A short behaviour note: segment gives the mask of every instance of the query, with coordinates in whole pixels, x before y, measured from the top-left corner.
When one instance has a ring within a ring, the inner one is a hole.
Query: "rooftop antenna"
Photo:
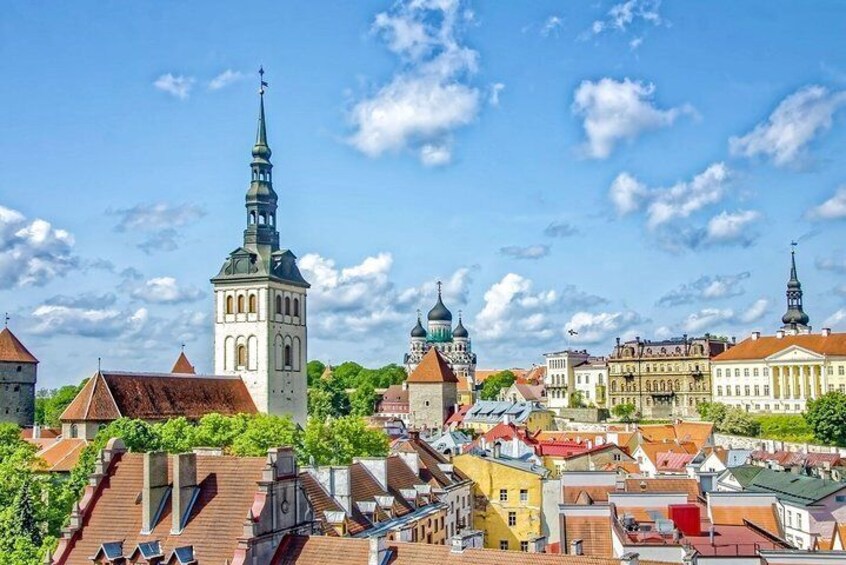
[[[98,373],[102,372],[101,371],[101,357],[98,357]]]

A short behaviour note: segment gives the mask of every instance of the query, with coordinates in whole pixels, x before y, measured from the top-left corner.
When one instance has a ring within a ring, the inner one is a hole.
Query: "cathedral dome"
[[[459,318],[459,322],[454,331],[453,332],[453,337],[458,338],[469,338],[469,334],[467,330],[463,325],[461,318]]]
[[[428,321],[445,321],[452,322],[452,314],[443,303],[441,298],[440,291],[439,292],[438,299],[435,305],[428,313]]]
[[[427,337],[427,332],[423,327],[419,318],[415,327],[411,331],[411,338],[423,338]]]

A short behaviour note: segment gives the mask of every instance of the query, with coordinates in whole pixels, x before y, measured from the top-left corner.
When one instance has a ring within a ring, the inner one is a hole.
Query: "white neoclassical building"
[[[772,336],[764,336],[758,332],[713,359],[711,365],[714,401],[741,407],[750,412],[765,412],[798,413],[805,409],[807,401],[834,390],[846,392],[846,333],[833,333],[827,327],[818,333],[813,333],[807,315],[803,309],[801,284],[798,280],[794,253],[792,253],[790,276],[787,287],[787,311],[782,319],[784,325]]]

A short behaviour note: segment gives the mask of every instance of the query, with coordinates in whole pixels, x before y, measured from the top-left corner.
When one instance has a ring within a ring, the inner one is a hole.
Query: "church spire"
[[[279,249],[279,235],[276,228],[277,196],[272,185],[272,170],[273,166],[270,160],[272,152],[268,144],[264,100],[264,95],[269,84],[264,80],[264,69],[259,68],[260,86],[259,90],[260,104],[256,140],[252,150],[251,175],[251,183],[246,195],[247,220],[248,224],[244,234],[244,246],[248,249],[270,253]]]
[[[791,243],[791,264],[789,280],[788,280],[786,293],[787,303],[787,310],[785,314],[782,318],[784,324],[783,329],[795,333],[807,333],[811,329],[808,327],[809,317],[803,310],[803,292],[801,288],[801,284],[798,278],[795,257],[795,249],[797,242],[791,242]]]

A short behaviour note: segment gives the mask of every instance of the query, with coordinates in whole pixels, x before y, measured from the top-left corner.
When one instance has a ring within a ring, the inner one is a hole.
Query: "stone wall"
[[[800,452],[839,453],[846,457],[846,448],[841,448],[830,446],[825,446],[760,438],[755,438],[717,433],[714,433],[714,439],[715,445],[728,448],[749,449],[755,450],[762,449],[769,451],[776,451],[780,450]]]
[[[605,420],[608,418],[609,414],[607,409],[595,408],[561,408],[557,409],[559,417],[571,421],[576,422],[597,423]]]

